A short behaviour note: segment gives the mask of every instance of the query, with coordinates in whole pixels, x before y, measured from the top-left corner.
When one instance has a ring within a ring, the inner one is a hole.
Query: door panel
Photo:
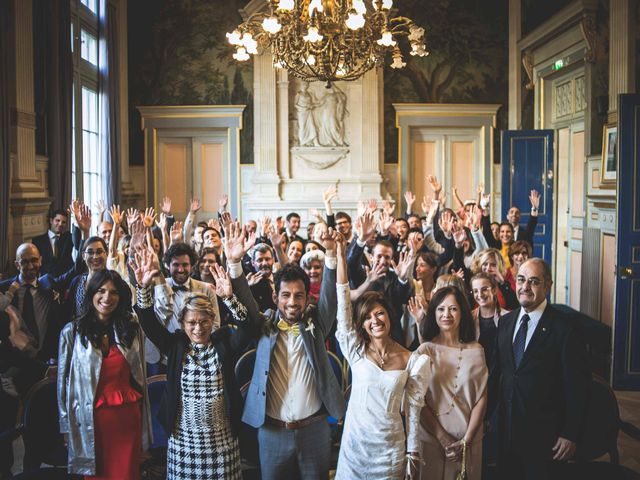
[[[640,95],[624,94],[619,96],[618,111],[618,145],[617,206],[618,210],[617,233],[617,252],[613,367],[613,388],[623,389],[640,390],[640,336],[638,332],[640,328]]]
[[[533,254],[542,258],[551,266],[552,256],[553,220],[553,180],[554,176],[553,163],[553,150],[554,130],[535,130],[533,131],[504,131],[501,136],[502,150],[502,211],[504,220],[510,206],[518,206],[521,211],[521,228],[525,227],[530,215],[530,208],[529,191],[535,188],[541,195],[537,228],[534,237]]]

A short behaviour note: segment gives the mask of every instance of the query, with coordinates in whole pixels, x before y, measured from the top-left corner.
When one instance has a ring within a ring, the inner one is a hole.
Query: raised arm
[[[321,242],[325,250],[325,262],[318,304],[318,326],[326,339],[331,331],[336,318],[337,308],[336,273],[336,242],[338,233],[330,227],[327,231],[322,234]]]
[[[336,277],[337,299],[337,327],[335,336],[339,343],[341,350],[351,365],[360,358],[356,346],[356,333],[353,327],[352,318],[352,307],[351,303],[347,271],[346,254],[346,240],[340,235],[337,239],[337,270]]]
[[[118,236],[116,233],[122,221],[122,213],[119,205],[112,205],[109,211],[111,217],[113,222],[113,233],[110,237],[109,244],[108,258],[117,258],[117,250]]]

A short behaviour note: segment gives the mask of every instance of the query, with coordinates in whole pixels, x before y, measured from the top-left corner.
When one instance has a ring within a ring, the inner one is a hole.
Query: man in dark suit
[[[286,216],[286,229],[287,243],[297,240],[304,244],[304,239],[297,234],[299,230],[301,221],[299,214],[292,212]]]
[[[518,299],[521,307],[502,317],[499,322],[489,388],[489,416],[497,405],[499,426],[499,470],[502,479],[544,480],[550,478],[551,460],[562,461],[571,459],[575,453],[577,440],[580,434],[586,411],[589,376],[587,366],[585,345],[572,320],[547,304],[546,299],[552,284],[550,267],[541,259],[532,257],[521,266],[516,279]]]
[[[252,265],[254,273],[248,273],[247,278],[252,294],[258,304],[261,311],[271,310],[275,310],[276,306],[273,297],[274,290],[273,281],[273,270],[274,260],[273,249],[265,243],[260,243],[254,247],[251,253]]]
[[[64,293],[75,276],[81,273],[87,268],[81,257],[65,274],[55,277],[49,274],[41,275],[42,258],[36,246],[30,243],[24,243],[19,246],[16,252],[16,266],[19,270],[19,274],[0,283],[0,293],[6,294],[13,305],[21,315],[24,330],[30,335],[35,356],[45,361],[52,358],[57,359],[58,336],[63,325],[72,319],[63,317],[62,304]]]
[[[69,222],[68,213],[64,210],[55,210],[50,214],[49,219],[50,227],[47,232],[32,239],[32,243],[37,247],[42,257],[42,265],[40,269],[40,274],[50,274],[54,276],[58,276],[70,269],[73,264],[72,254],[73,246],[71,235],[67,230]]]

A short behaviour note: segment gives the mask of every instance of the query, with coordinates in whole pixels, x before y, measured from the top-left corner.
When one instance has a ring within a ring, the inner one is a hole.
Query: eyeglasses
[[[531,286],[535,286],[536,287],[542,285],[543,281],[540,279],[534,277],[532,278],[528,278],[528,279],[522,276],[517,276],[516,279],[516,283],[519,285],[523,285],[528,282]]]
[[[87,256],[90,257],[98,257],[102,256],[107,252],[103,249],[98,249],[96,250],[87,250],[83,253]]]
[[[213,321],[209,320],[203,320],[201,321],[192,321],[184,322],[184,324],[187,328],[192,329],[194,329],[197,325],[201,328],[207,328],[211,326]]]

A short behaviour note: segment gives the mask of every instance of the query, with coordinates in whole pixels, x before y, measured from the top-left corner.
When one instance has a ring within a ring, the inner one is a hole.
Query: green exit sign
[[[565,60],[559,59],[554,62],[553,67],[554,70],[559,70],[563,68],[565,66],[564,61]]]

